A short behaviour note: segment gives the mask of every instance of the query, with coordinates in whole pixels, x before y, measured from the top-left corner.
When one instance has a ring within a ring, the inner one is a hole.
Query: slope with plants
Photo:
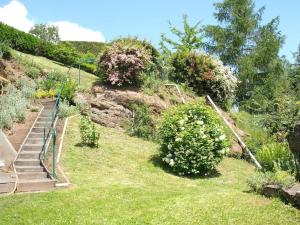
[[[193,179],[173,175],[170,171],[158,162],[157,155],[157,144],[129,136],[120,131],[113,129],[97,126],[101,136],[98,148],[83,147],[79,138],[79,117],[70,120],[64,145],[64,151],[62,161],[65,169],[73,185],[68,189],[45,193],[39,193],[28,195],[17,195],[5,197],[0,197],[0,215],[4,224],[97,224],[216,224],[298,224],[300,220],[299,210],[286,205],[275,199],[271,200],[249,192],[246,182],[246,177],[254,173],[254,168],[246,162],[234,159],[226,158],[217,168],[218,173],[214,176],[200,179]],[[18,214],[14,215],[17,209]]]

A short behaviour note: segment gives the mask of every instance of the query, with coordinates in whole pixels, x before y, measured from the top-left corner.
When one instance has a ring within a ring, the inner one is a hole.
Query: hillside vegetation
[[[17,195],[6,197],[0,197],[0,215],[2,224],[115,224],[168,224],[172,225],[193,224],[254,224],[290,225],[300,223],[300,215],[297,209],[285,205],[276,199],[272,200],[250,193],[246,183],[246,178],[254,172],[254,168],[246,162],[227,158],[218,166],[218,172],[215,176],[198,179],[191,179],[174,175],[158,162],[157,155],[157,144],[128,136],[120,131],[98,126],[101,138],[99,147],[93,149],[81,146],[79,138],[78,117],[70,120],[64,145],[64,150],[62,162],[72,183],[71,188],[47,193],[39,193],[27,195]]]

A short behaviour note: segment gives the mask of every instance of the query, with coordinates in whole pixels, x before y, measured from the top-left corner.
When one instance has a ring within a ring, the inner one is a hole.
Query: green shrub
[[[140,137],[149,140],[155,140],[156,138],[156,129],[155,122],[153,118],[151,110],[148,106],[144,105],[135,105],[131,108],[133,109],[134,117],[132,123],[132,125],[129,131],[129,135]]]
[[[260,162],[264,170],[268,171],[272,171],[277,167],[281,169],[286,171],[287,170],[293,171],[294,170],[293,161],[292,155],[289,149],[289,147],[287,143],[278,143],[274,142],[272,143],[266,144],[261,147],[256,153],[257,160]]]
[[[269,134],[268,130],[264,127],[261,121],[265,119],[265,115],[252,115],[244,111],[238,111],[240,112],[233,113],[232,112],[230,116],[234,119],[236,124],[238,128],[245,132],[245,136],[244,140],[247,146],[251,152],[255,154],[257,150],[261,148],[264,144],[267,144],[275,141],[273,137]]]
[[[74,106],[70,105],[68,101],[62,101],[59,105],[59,118],[66,118],[76,114],[79,113],[79,112],[76,106]]]
[[[83,144],[92,147],[98,147],[100,135],[95,126],[95,125],[88,116],[83,116],[80,121],[80,132],[82,143]]]
[[[69,101],[69,102],[73,100],[76,91],[78,86],[77,82],[72,80],[69,80],[65,82],[64,85],[61,91],[61,98]],[[60,90],[61,88],[61,86],[58,86],[58,90]]]
[[[9,46],[4,42],[0,42],[0,58],[7,59],[5,60],[10,60],[12,57],[11,50]]]
[[[221,161],[223,157],[228,151],[228,142],[226,139],[221,122],[215,113],[210,107],[206,105],[205,101],[203,99],[184,105],[182,105],[167,111],[163,116],[160,128],[159,129],[159,136],[161,139],[160,153],[163,161],[170,166],[172,170],[180,175],[205,175],[214,170],[217,164]]]
[[[52,59],[56,61],[61,62],[66,65],[71,65],[79,60],[79,55],[76,51],[70,44],[64,43],[60,43],[55,46],[53,51],[52,54]]]
[[[79,60],[81,52],[78,52],[71,44],[67,42],[63,42],[56,44],[50,43],[38,38],[33,35],[19,30],[0,22],[0,43],[2,42],[7,44],[12,48],[19,51],[30,54],[39,56],[43,56],[47,58],[61,63],[65,65],[69,65],[74,64]],[[83,65],[81,69],[91,71],[91,67],[89,66]]]
[[[105,50],[107,45],[106,43],[98,42],[80,41],[63,41],[63,43],[67,43],[77,50],[79,53],[84,54],[90,53],[94,55],[97,55],[101,53]]]
[[[65,80],[66,80],[66,76],[62,73],[58,71],[52,70],[54,71],[49,72],[46,76],[39,84],[39,88],[42,90],[48,91],[52,89],[56,90],[55,89]]]
[[[38,68],[31,66],[30,66],[26,68],[26,75],[32,79],[34,79],[38,78],[40,74],[40,70]]]
[[[6,95],[0,96],[0,129],[11,129],[14,121],[19,122],[24,122],[26,115],[26,109],[28,108],[29,104],[29,98],[28,100],[25,93],[24,95],[24,91],[27,92],[29,88],[28,87],[24,85],[21,89],[16,89],[14,86],[10,85],[6,88]]]
[[[79,112],[84,112],[88,109],[89,105],[89,103],[84,99],[80,99],[75,101],[76,107],[77,108]]]
[[[251,189],[251,190],[256,192],[262,194],[265,186],[270,185],[279,185],[284,188],[288,188],[296,182],[294,177],[287,172],[285,171],[277,170],[274,172],[264,172],[266,173],[261,172],[257,172],[252,176],[247,179],[247,182]]]

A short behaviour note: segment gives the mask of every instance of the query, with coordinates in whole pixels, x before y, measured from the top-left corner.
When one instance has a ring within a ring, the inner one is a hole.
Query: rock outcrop
[[[131,106],[135,104],[144,104],[150,107],[150,108],[154,114],[159,114],[170,105],[156,96],[149,96],[139,92],[130,90],[126,90],[112,89],[101,86],[94,86],[93,91],[94,97],[90,100],[91,108],[91,117],[93,121],[102,125],[115,128],[123,128],[131,120],[133,116],[133,112],[131,110]]]

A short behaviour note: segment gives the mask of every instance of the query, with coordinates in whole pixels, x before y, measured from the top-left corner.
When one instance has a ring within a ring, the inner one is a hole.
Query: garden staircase
[[[17,158],[15,162],[15,166],[18,177],[17,188],[16,192],[46,191],[54,188],[55,182],[42,164],[41,157],[44,142],[44,128],[49,127],[48,124],[51,124],[52,117],[51,116],[51,111],[55,105],[55,101],[49,101],[51,102],[42,103],[44,107],[42,111],[39,115],[32,128],[24,143],[21,148]],[[45,130],[48,134],[49,128]]]

